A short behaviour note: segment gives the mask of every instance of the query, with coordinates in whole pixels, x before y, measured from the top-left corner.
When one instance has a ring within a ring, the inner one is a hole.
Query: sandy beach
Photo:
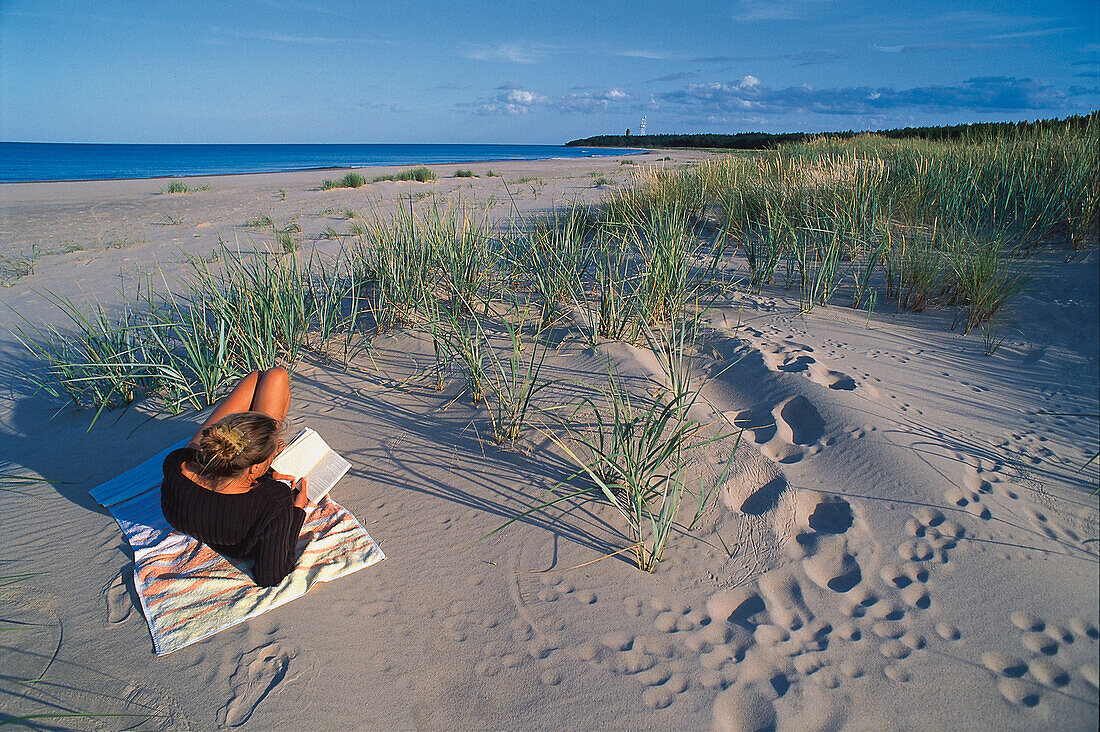
[[[659,151],[629,157],[433,166],[437,182],[376,182],[357,188],[319,190],[344,170],[186,178],[197,193],[166,194],[167,180],[0,184],[0,255],[30,271],[6,268],[0,294],[0,473],[41,477],[47,482],[0,490],[0,576],[29,575],[0,589],[0,622],[21,628],[0,643],[0,713],[14,717],[64,712],[122,715],[27,721],[36,729],[708,729],[723,730],[1095,729],[1098,721],[1100,531],[1095,454],[1100,403],[1100,270],[1095,246],[1066,261],[1068,246],[1035,253],[1033,284],[1003,311],[1001,346],[986,356],[980,336],[951,329],[954,311],[896,312],[892,303],[869,312],[835,303],[801,313],[799,294],[776,279],[756,293],[733,287],[704,315],[692,369],[705,383],[698,419],[714,432],[740,432],[730,469],[692,536],[674,537],[654,573],[641,572],[626,553],[609,505],[565,501],[495,532],[574,470],[551,437],[536,430],[502,448],[485,431],[485,407],[465,399],[457,376],[438,392],[423,374],[432,362],[432,340],[402,328],[375,339],[370,359],[354,370],[307,355],[293,371],[290,428],[312,427],[353,466],[332,493],[380,543],[388,559],[196,644],[157,658],[133,588],[133,556],[114,519],[87,491],[194,432],[204,413],[156,414],[148,403],[93,416],[30,392],[21,377],[34,362],[10,331],[29,323],[66,325],[49,295],[112,308],[146,276],[165,284],[184,273],[186,256],[208,258],[219,248],[277,247],[274,229],[288,231],[298,252],[335,253],[349,228],[411,200],[416,207],[450,202],[494,222],[606,196],[641,166],[675,167],[713,157],[709,152]],[[588,344],[572,329],[562,328],[547,356],[544,377],[557,383],[604,384],[609,365],[640,395],[665,381],[645,342]],[[726,438],[692,454],[692,474],[719,476],[736,443]],[[741,254],[722,261],[731,279],[746,268]],[[360,169],[366,179],[400,169]],[[459,167],[479,177],[453,177]]]

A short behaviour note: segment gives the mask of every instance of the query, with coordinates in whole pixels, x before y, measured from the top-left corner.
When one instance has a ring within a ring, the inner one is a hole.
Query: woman
[[[193,439],[183,448],[170,452],[163,463],[162,513],[173,527],[198,539],[225,556],[253,560],[253,580],[260,586],[277,586],[294,567],[296,546],[307,506],[306,481],[272,472],[269,466],[285,444],[279,436],[290,402],[288,373],[280,367],[253,373],[243,378],[226,398],[221,401]],[[293,481],[293,490],[282,480]]]

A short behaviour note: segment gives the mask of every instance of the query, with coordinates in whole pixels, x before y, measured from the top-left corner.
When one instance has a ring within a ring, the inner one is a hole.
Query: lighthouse
[[[646,116],[642,116],[639,128],[639,134],[643,136],[646,134]]]

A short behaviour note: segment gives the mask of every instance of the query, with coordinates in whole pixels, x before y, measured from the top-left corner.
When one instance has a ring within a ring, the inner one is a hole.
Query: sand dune
[[[86,491],[195,430],[198,415],[152,416],[141,408],[107,415],[89,432],[90,413],[58,408],[18,385],[29,358],[6,332],[0,334],[4,389],[0,397],[0,466],[50,483],[0,492],[0,575],[34,574],[0,593],[0,618],[15,627],[0,650],[0,714],[16,716],[63,712],[151,715],[55,721],[58,727],[305,729],[1096,729],[1098,712],[1100,538],[1096,465],[1080,469],[1097,449],[1097,418],[1100,407],[1100,278],[1094,249],[1065,264],[1060,253],[1040,254],[1037,285],[1008,308],[1003,347],[985,357],[979,337],[950,331],[950,313],[862,312],[834,306],[800,315],[797,294],[774,285],[755,295],[733,293],[707,314],[692,362],[696,379],[706,379],[704,419],[714,433],[744,430],[728,476],[693,536],[676,538],[653,574],[640,572],[625,554],[596,560],[626,545],[608,505],[579,501],[557,504],[475,544],[575,469],[552,443],[535,431],[513,449],[499,449],[484,432],[484,411],[461,398],[457,376],[439,393],[417,375],[432,362],[431,341],[409,332],[377,339],[372,370],[353,373],[306,360],[294,371],[291,421],[307,422],[354,465],[334,493],[382,545],[388,560],[214,637],[158,660],[132,593],[132,558],[117,526]],[[33,241],[50,254],[0,292],[0,323],[15,325],[11,308],[35,322],[62,320],[41,292],[114,302],[119,271],[178,271],[182,252],[207,256],[218,241],[260,236],[241,223],[265,211],[281,223],[298,215],[305,240],[345,223],[336,211],[392,206],[398,192],[431,190],[419,184],[380,183],[349,191],[315,191],[317,172],[211,178],[208,192],[172,197],[158,193],[163,181],[0,185],[2,254],[26,252]],[[504,178],[441,180],[440,194],[459,193],[497,218],[512,207],[501,183],[531,176],[543,182],[509,186],[520,210],[543,209],[575,192],[591,198],[593,170],[627,179],[616,159],[470,165],[502,171]],[[603,383],[608,361],[639,394],[660,387],[664,378],[652,353],[623,343],[592,348],[565,331],[547,359],[546,378]],[[728,438],[699,450],[690,469],[703,476],[719,476],[734,446]]]

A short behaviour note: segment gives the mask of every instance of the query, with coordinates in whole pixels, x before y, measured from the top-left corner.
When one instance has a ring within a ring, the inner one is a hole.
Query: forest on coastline
[[[617,135],[599,135],[567,142],[565,146],[578,147],[686,148],[753,150],[772,149],[782,144],[804,142],[813,138],[848,139],[868,132],[849,131],[776,133],[748,132],[729,134],[701,133],[697,134]],[[1092,118],[1100,117],[1100,109],[1085,115],[1074,115],[1067,118],[1012,122],[988,122],[943,126],[906,127],[875,131],[870,133],[893,139],[958,140],[973,137],[983,137],[992,135],[1031,132],[1050,124],[1068,125],[1072,129],[1084,129]]]

